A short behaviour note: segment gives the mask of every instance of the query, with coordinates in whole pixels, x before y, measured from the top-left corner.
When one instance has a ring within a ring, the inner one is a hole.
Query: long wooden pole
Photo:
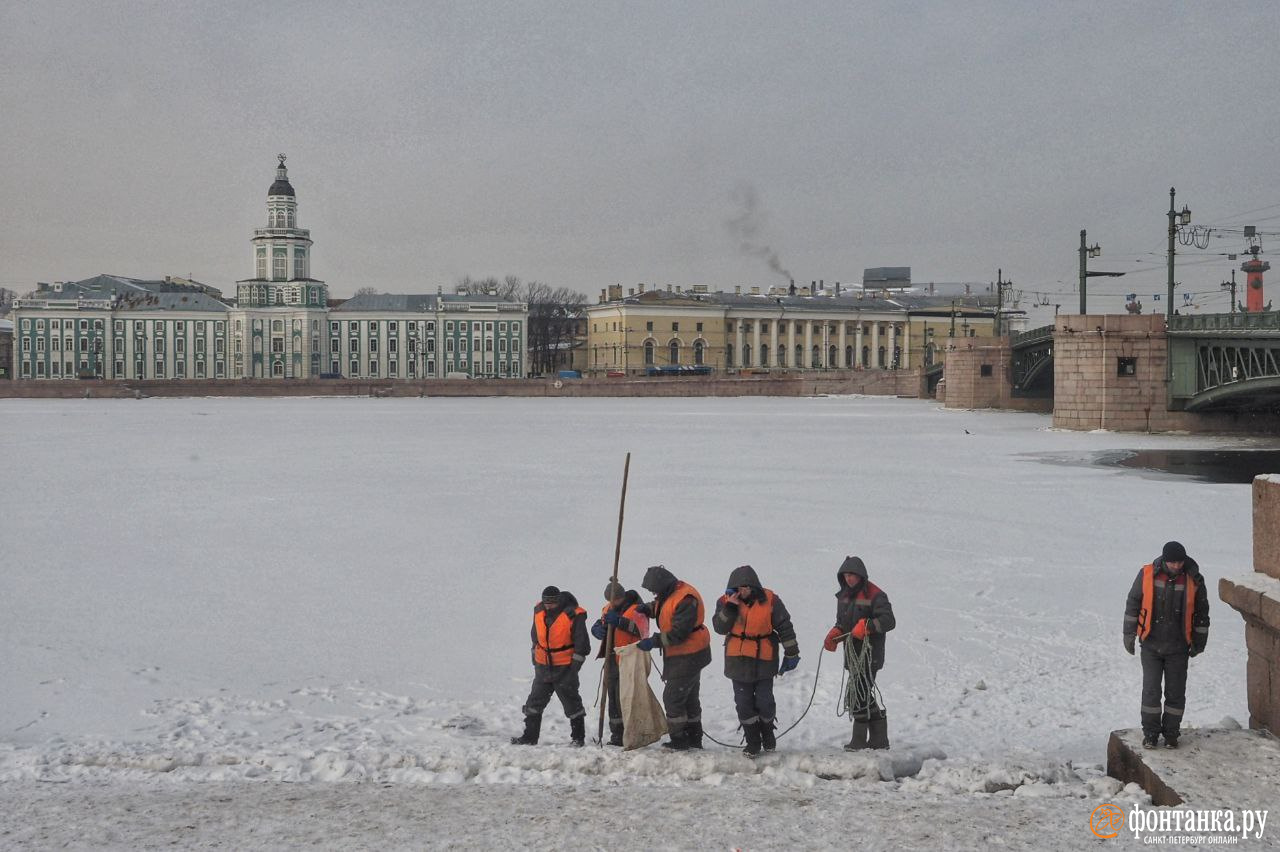
[[[605,644],[603,688],[604,694],[600,703],[600,709],[597,740],[599,745],[603,747],[603,734],[608,694],[609,667],[614,664],[613,653],[616,626],[608,625]],[[616,583],[618,576],[621,544],[630,459],[630,451],[626,456],[622,486],[612,574],[610,584]]]

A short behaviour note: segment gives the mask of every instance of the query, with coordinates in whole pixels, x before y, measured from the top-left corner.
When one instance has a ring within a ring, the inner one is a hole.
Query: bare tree
[[[4,315],[10,312],[13,301],[19,296],[16,292],[0,286],[0,315]]]
[[[378,295],[379,291],[375,287],[369,286],[365,286],[356,290],[354,296],[372,295]]]
[[[518,276],[508,275],[501,279],[491,277],[480,279],[464,276],[455,287],[455,292],[489,296],[508,301],[520,301],[527,304],[529,311],[526,340],[530,371],[537,373],[549,373],[568,363],[560,358],[568,355],[575,341],[576,326],[588,299],[585,295],[566,287],[557,288],[540,281],[523,282]]]

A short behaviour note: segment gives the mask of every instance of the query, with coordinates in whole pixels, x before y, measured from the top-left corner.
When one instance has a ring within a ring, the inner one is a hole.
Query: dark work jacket
[[[724,666],[725,676],[735,681],[752,682],[771,679],[777,675],[780,663],[779,644],[784,647],[787,656],[797,656],[799,652],[795,632],[788,612],[780,597],[775,594],[771,614],[771,625],[775,633],[763,641],[772,645],[772,659],[765,660],[754,657],[725,655]],[[758,578],[751,566],[741,566],[732,572],[726,587],[735,589],[741,586],[751,586],[752,597],[741,606],[752,607],[763,605],[766,596]],[[726,601],[727,595],[722,595],[717,602],[711,625],[716,633],[727,637],[732,632],[740,613],[740,606]]]
[[[586,613],[573,618],[571,633],[574,648],[571,665],[561,666],[553,666],[539,665],[533,657],[533,649],[538,643],[536,619],[540,613],[544,611],[544,605],[540,602],[534,609],[535,622],[531,626],[531,657],[535,670],[535,679],[545,682],[554,682],[571,670],[578,670],[589,654],[591,646],[586,625]],[[545,611],[556,614],[566,610],[571,612],[579,607],[576,597],[568,592],[562,592],[557,606]]]
[[[639,594],[633,590],[628,590],[625,594],[622,604],[618,606],[611,606],[610,609],[619,613],[619,618],[615,630],[615,646],[618,641],[618,632],[624,632],[635,637],[641,637],[641,632],[634,622],[623,615],[629,608],[640,602]],[[607,640],[607,634],[606,639],[601,640],[596,656],[599,660],[604,658]],[[595,623],[603,625],[603,617],[597,619]]]
[[[858,594],[868,582],[867,578],[861,577],[853,588],[846,585],[841,572],[837,571],[837,577],[840,589],[836,594],[837,599],[836,626],[843,632],[849,632],[861,618],[869,618],[869,632],[867,641],[871,642],[873,671],[878,671],[883,667],[885,659],[885,634],[896,627],[896,622],[889,599],[883,591],[879,591],[868,600],[860,600]],[[855,640],[851,635],[846,641],[855,643],[856,651],[864,640]]]
[[[1151,563],[1155,569],[1153,580],[1153,601],[1150,632],[1142,643],[1144,647],[1162,655],[1186,653],[1192,648],[1203,651],[1207,642],[1209,623],[1209,605],[1205,581],[1195,560],[1188,556],[1181,572],[1174,576],[1164,566],[1163,558],[1158,557]],[[1136,635],[1143,594],[1143,572],[1140,568],[1127,598],[1124,625],[1124,636]],[[1197,586],[1193,607],[1192,630],[1192,643],[1188,645],[1185,630],[1186,587],[1184,574],[1193,577]]]
[[[677,607],[673,615],[671,630],[665,634],[659,632],[658,615],[662,603],[676,586],[677,578],[663,566],[653,566],[648,569],[642,582],[642,587],[656,594],[655,600],[647,604],[651,619],[652,636],[660,639],[663,650],[663,664],[662,677],[664,681],[686,678],[695,676],[712,661],[709,646],[694,653],[669,656],[665,654],[665,647],[683,642],[696,628],[707,629],[697,621],[697,603],[690,597],[686,597]]]

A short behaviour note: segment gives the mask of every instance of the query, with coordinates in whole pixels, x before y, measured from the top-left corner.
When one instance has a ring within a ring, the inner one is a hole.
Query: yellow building
[[[673,365],[703,365],[718,373],[751,370],[911,369],[941,363],[948,337],[992,337],[994,312],[989,298],[970,295],[953,298],[892,291],[871,293],[818,291],[818,295],[778,288],[765,293],[754,287],[746,293],[709,292],[707,288],[646,290],[642,284],[624,296],[617,285],[602,291],[599,303],[586,308],[585,372],[596,375],[611,373],[642,374],[649,368]]]

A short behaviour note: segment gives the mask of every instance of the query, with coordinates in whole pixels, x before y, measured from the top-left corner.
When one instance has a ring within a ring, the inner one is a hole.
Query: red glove
[[[852,629],[851,634],[855,639],[862,640],[866,640],[869,630],[868,619],[864,618],[858,621]]]
[[[843,632],[838,626],[831,628],[824,640],[824,648],[828,651],[835,651],[839,640],[843,636]]]

